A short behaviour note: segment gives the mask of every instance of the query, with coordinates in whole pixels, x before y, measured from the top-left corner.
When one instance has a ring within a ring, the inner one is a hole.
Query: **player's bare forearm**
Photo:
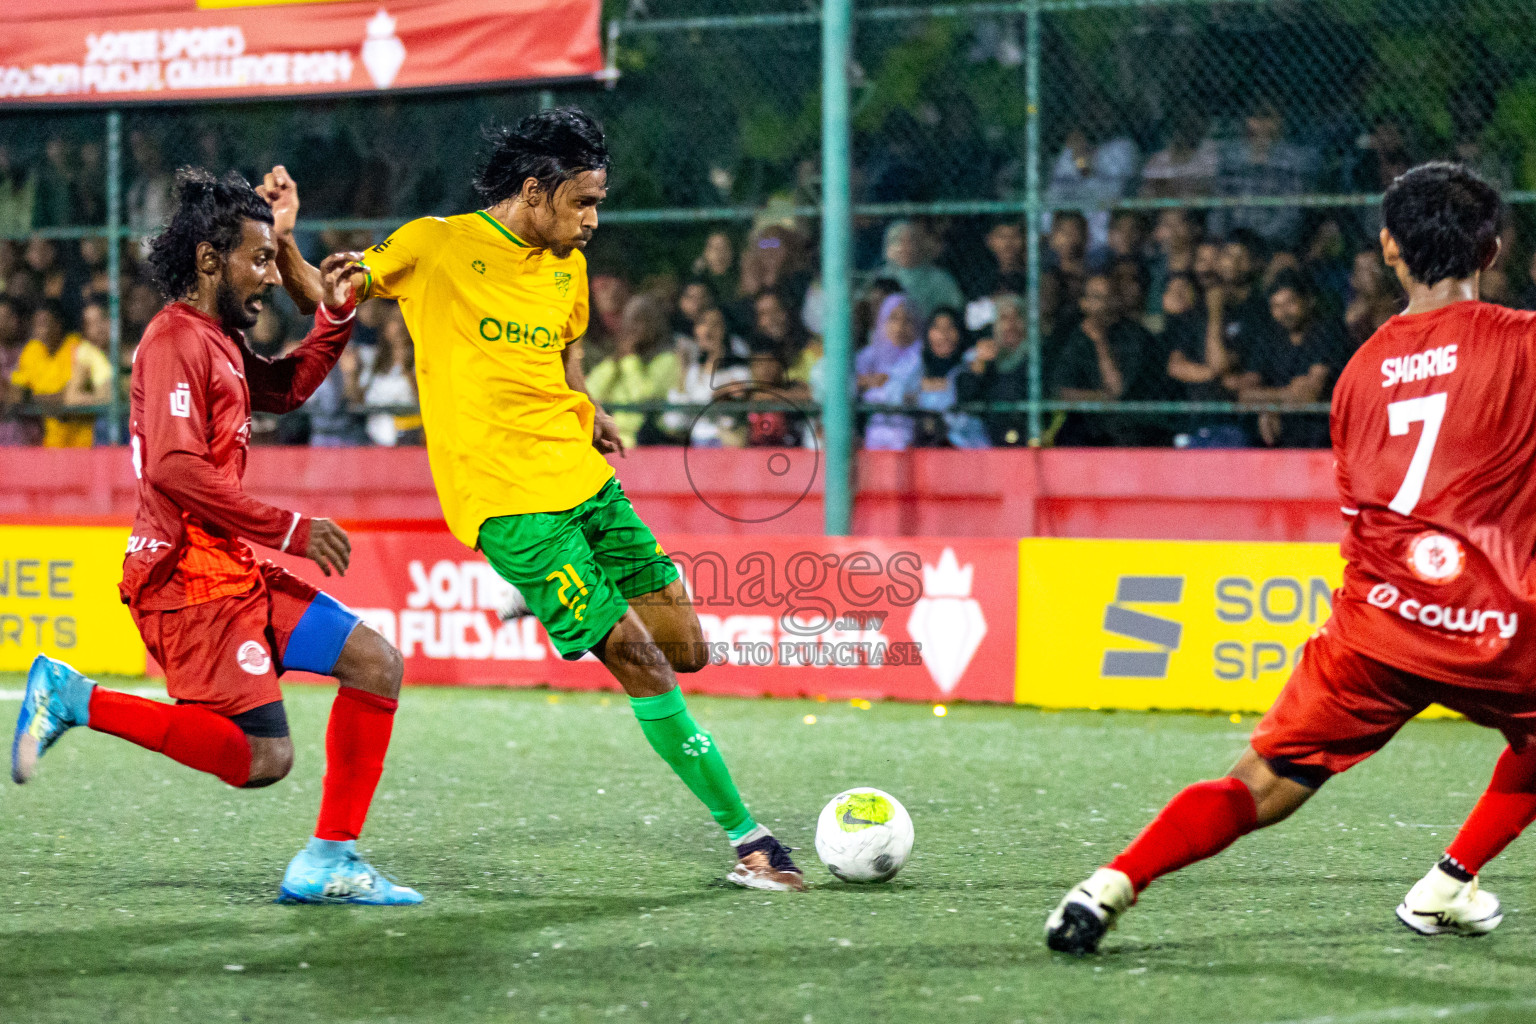
[[[250,390],[253,409],[266,412],[286,413],[301,406],[319,387],[339,359],[351,336],[354,322],[355,302],[349,269],[360,255],[354,251],[327,256],[321,267],[322,281],[321,302],[313,327],[299,347],[285,356],[270,361],[243,348],[244,368]]]
[[[371,281],[367,272],[360,262],[353,265],[348,278],[353,294],[359,303],[372,297],[370,293],[371,287]]]
[[[323,295],[323,282],[321,270],[305,261],[292,232],[277,236],[277,262],[285,290],[303,315],[312,316],[321,303]]]
[[[267,173],[256,190],[272,209],[274,219],[273,228],[278,250],[277,261],[284,287],[303,315],[312,315],[323,300],[324,286],[321,270],[305,261],[294,236],[300,203],[296,183],[281,164]]]

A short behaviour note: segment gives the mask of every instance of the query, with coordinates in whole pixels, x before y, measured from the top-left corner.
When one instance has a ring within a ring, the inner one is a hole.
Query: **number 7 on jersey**
[[[1403,516],[1410,516],[1421,498],[1425,481],[1446,408],[1447,394],[1442,392],[1421,397],[1389,403],[1387,407],[1389,418],[1389,432],[1391,436],[1402,436],[1408,433],[1410,425],[1416,422],[1423,422],[1423,428],[1402,485],[1388,507]]]

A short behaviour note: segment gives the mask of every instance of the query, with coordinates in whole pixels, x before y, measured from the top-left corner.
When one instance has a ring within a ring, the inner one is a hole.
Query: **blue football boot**
[[[340,842],[313,839],[292,859],[285,873],[278,903],[353,904],[382,906],[413,905],[423,902],[423,896],[414,889],[395,884],[356,853],[354,841]]]
[[[31,666],[13,741],[10,775],[17,784],[24,784],[34,776],[39,758],[70,728],[88,724],[90,699],[95,683],[64,663],[39,654]]]

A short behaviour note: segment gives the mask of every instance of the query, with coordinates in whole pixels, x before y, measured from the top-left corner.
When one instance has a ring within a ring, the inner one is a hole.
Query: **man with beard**
[[[536,615],[562,659],[577,660],[591,652],[625,690],[644,739],[709,811],[738,857],[726,881],[755,890],[804,891],[805,879],[784,845],[746,808],[715,738],[692,717],[676,677],[708,665],[709,648],[680,571],[631,504],[604,454],[623,454],[626,446],[618,426],[589,393],[580,354],[589,319],[585,249],[598,226],[598,206],[607,194],[609,153],[600,125],[578,109],[546,109],[488,133],[489,151],[473,182],[486,206],[470,213],[412,220],[367,252],[352,279],[364,296],[396,300],[413,339],[428,455],[446,523],[457,538],[480,553],[522,599],[503,613]],[[277,218],[279,255],[301,309],[319,301],[321,272],[305,263],[291,236],[298,211],[297,185],[284,168],[276,166],[261,186]]]
[[[1205,285],[1200,250],[1196,252],[1195,274],[1205,288],[1206,330],[1201,338],[1185,338],[1171,350],[1167,374],[1184,385],[1186,400],[1212,402],[1235,401],[1242,389],[1260,383],[1252,372],[1254,357],[1271,326],[1268,308],[1257,281],[1259,239],[1251,232],[1239,230],[1222,246],[1216,264],[1217,280]],[[1233,415],[1198,416],[1190,426],[1189,443],[1192,447],[1244,447],[1250,442],[1245,420]]]
[[[350,274],[355,253],[332,255],[320,267],[320,307],[308,337],[291,355],[271,361],[251,352],[242,333],[254,325],[268,294],[281,283],[271,208],[243,179],[189,168],[178,174],[175,212],[164,232],[152,242],[149,265],[170,303],[152,319],[139,346],[132,374],[130,441],[140,500],[119,589],[151,654],[164,668],[172,705],[105,689],[61,662],[39,655],[32,666],[13,744],[11,773],[18,784],[32,779],[39,759],[66,730],[79,725],[123,738],[244,789],[270,785],[288,774],[294,755],[278,677],[294,669],[335,676],[340,683],[326,735],[327,764],[315,837],[292,859],[280,888],[283,901],[312,903],[409,904],[422,901],[416,891],[393,884],[357,855],[355,845],[384,765],[404,666],[399,652],[343,605],[269,562],[257,562],[247,540],[281,551],[302,552],[327,574],[345,572],[351,551],[347,536],[335,523],[264,504],[242,491],[252,409],[282,414],[299,406],[321,384],[350,338],[355,304]]]
[[[1306,403],[1327,401],[1333,383],[1348,360],[1347,338],[1342,323],[1318,313],[1315,291],[1308,279],[1295,272],[1283,272],[1269,288],[1269,304],[1273,321],[1269,343],[1257,362],[1256,380],[1240,391],[1241,401],[1253,403]],[[1330,443],[1328,419],[1322,416],[1262,414],[1257,421],[1260,438],[1267,446],[1288,448],[1327,447]]]

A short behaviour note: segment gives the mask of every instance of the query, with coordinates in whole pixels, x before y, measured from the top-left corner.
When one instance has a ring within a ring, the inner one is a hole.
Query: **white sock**
[[[758,824],[756,827],[739,839],[734,841],[732,845],[737,848],[747,844],[772,835],[771,831],[764,825]]]

